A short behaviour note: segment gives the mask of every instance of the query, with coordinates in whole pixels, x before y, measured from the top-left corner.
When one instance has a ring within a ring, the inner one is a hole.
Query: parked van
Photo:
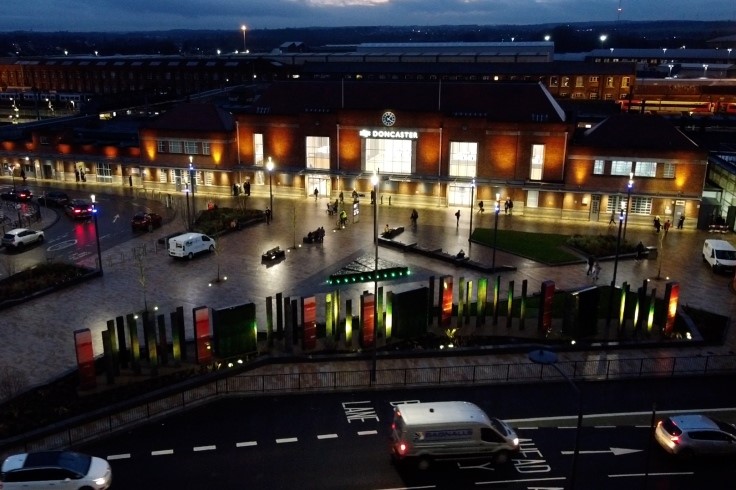
[[[215,241],[209,236],[199,233],[185,233],[169,239],[169,255],[173,257],[185,257],[192,259],[194,255],[203,252],[213,252],[215,249]]]
[[[719,239],[706,239],[704,243],[702,253],[704,261],[708,263],[715,272],[724,271],[733,271],[736,267],[736,248],[727,241]]]
[[[449,401],[445,402],[411,403],[397,405],[394,409],[394,416],[392,426],[392,458],[396,463],[413,461],[419,469],[428,469],[434,460],[490,460],[497,464],[503,464],[509,461],[511,455],[519,451],[519,440],[513,429],[506,423],[498,419],[489,417],[483,410],[473,403],[462,401]]]

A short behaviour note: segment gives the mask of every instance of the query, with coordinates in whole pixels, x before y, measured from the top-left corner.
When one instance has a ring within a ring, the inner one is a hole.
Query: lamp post
[[[577,421],[573,455],[569,479],[569,489],[574,490],[576,479],[576,472],[579,449],[579,445],[583,416],[582,393],[576,384],[561,370],[557,364],[557,355],[553,352],[541,349],[537,349],[528,354],[528,358],[532,363],[550,366],[556,369],[559,374],[567,381],[577,396]]]
[[[378,308],[378,301],[377,297],[378,291],[378,231],[377,218],[378,198],[379,171],[377,168],[370,180],[373,185],[373,190],[375,198],[373,208],[374,242],[374,285],[373,312],[374,316],[373,325],[373,342],[374,342],[372,359],[371,374],[371,381],[376,382],[377,360]]]
[[[187,222],[187,230],[191,231],[192,230],[191,219],[190,209],[189,196],[189,182],[188,182],[186,183],[185,184],[185,196],[187,212],[186,218]]]
[[[626,233],[626,229],[631,208],[631,195],[634,182],[633,179],[634,174],[630,171],[630,178],[627,185],[627,205],[626,214],[624,222],[623,236],[623,240],[625,243]]]
[[[90,196],[92,204],[92,211],[95,228],[95,232],[96,244],[98,260],[98,269],[101,276],[103,272],[101,254],[100,239],[99,237],[98,222],[96,202],[94,193]]]
[[[667,65],[669,69],[669,72],[668,77],[671,78],[672,76],[672,70],[674,66],[674,65],[670,63],[670,64]]]
[[[707,64],[703,64],[703,70],[704,70],[703,74],[703,78],[707,78],[707,70],[709,65]]]
[[[472,237],[473,225],[474,203],[474,194],[475,184],[475,180],[473,177],[471,185],[470,213],[470,220],[469,239],[469,243]]]
[[[494,230],[493,253],[492,258],[492,271],[495,271],[496,253],[497,237],[498,223],[498,219],[500,211],[500,194],[496,193],[495,209],[494,210],[495,213]]]
[[[192,198],[192,225],[196,219],[196,201],[195,197],[196,181],[196,171],[193,165],[193,156],[189,155],[189,170],[190,182]]]
[[[268,171],[269,175],[269,187],[270,201],[270,205],[271,217],[273,217],[273,202],[272,179],[272,172],[274,168],[274,164],[271,157],[269,155],[268,161],[266,167]]]
[[[241,29],[243,36],[243,53],[247,53],[246,46],[246,34],[247,28],[245,25],[241,25]]]
[[[624,219],[624,211],[622,207],[620,211],[618,232],[615,252],[613,276],[610,286],[608,312],[606,322],[606,328],[610,327],[613,305],[614,292],[616,281],[620,247],[622,231],[622,226]]]

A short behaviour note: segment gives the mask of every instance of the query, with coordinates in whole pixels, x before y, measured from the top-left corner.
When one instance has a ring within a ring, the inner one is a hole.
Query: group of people
[[[589,256],[587,262],[588,266],[586,275],[590,276],[594,282],[598,280],[600,274],[601,268],[600,264],[594,256]]]
[[[237,196],[241,194],[241,193],[246,196],[250,196],[250,188],[251,184],[248,180],[241,185],[237,183],[237,182],[233,184],[233,196]]]
[[[658,215],[654,218],[653,222],[656,234],[660,232],[660,229],[664,229],[665,236],[667,234],[671,226],[671,223],[669,219],[666,220],[664,224],[661,223],[661,219]],[[681,219],[684,223],[684,217],[683,219],[681,215]],[[678,226],[679,228],[679,224],[678,222]]]
[[[322,243],[325,235],[325,231],[323,227],[319,227],[317,230],[308,232],[307,237],[303,240],[308,243]]]

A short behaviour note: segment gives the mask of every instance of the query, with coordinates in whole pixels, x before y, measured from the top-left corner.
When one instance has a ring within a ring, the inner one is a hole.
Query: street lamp
[[[553,352],[546,350],[540,348],[529,353],[528,358],[532,363],[550,366],[556,369],[559,374],[567,381],[577,396],[578,402],[578,407],[576,433],[574,445],[573,457],[570,472],[569,483],[569,490],[575,490],[576,470],[579,451],[579,445],[583,416],[582,393],[576,384],[561,370],[557,364],[557,355]]]
[[[624,219],[624,211],[621,207],[619,219],[619,226],[617,239],[615,252],[613,276],[610,286],[609,300],[606,324],[606,328],[610,327],[611,318],[612,316],[614,292],[616,282],[617,270],[618,264],[622,230],[622,226]]]
[[[98,267],[100,275],[104,274],[103,273],[103,269],[101,255],[100,239],[99,237],[98,222],[96,202],[94,193],[90,196],[92,204],[92,211],[95,228],[95,234],[97,251],[98,261]]]
[[[378,293],[378,231],[377,218],[378,198],[379,171],[377,168],[371,178],[375,198],[373,207],[374,243],[374,285],[373,312],[374,316],[373,325],[373,340],[374,344],[373,349],[371,373],[371,381],[376,382],[377,360],[377,351],[378,301],[377,295]]]
[[[269,184],[270,202],[270,206],[271,216],[273,216],[273,202],[272,179],[272,172],[274,168],[274,164],[271,157],[269,155],[268,161],[266,167],[268,171],[269,175]]]
[[[495,211],[494,234],[493,248],[492,263],[492,271],[495,271],[496,253],[497,236],[498,224],[498,219],[500,211],[500,193],[496,193],[496,199],[494,213]]]
[[[469,243],[472,237],[473,224],[474,202],[475,179],[473,177],[471,185],[470,213],[470,220],[469,239]]]
[[[631,209],[631,195],[634,182],[633,181],[633,176],[634,176],[633,172],[630,172],[630,178],[628,182],[627,189],[627,206],[623,232],[623,237],[624,243],[626,236],[626,228],[628,221],[628,217],[630,213]]]
[[[247,53],[246,46],[246,34],[247,28],[245,25],[241,25],[241,29],[243,36],[243,53]]]
[[[672,70],[674,66],[673,64],[668,64],[669,72],[668,77],[671,78],[672,76]]]
[[[707,70],[709,65],[707,64],[703,64],[703,70],[704,70],[703,74],[703,78],[707,78]]]
[[[189,172],[191,189],[192,199],[192,225],[196,218],[196,202],[195,198],[196,178],[196,171],[193,165],[193,156],[189,155]]]

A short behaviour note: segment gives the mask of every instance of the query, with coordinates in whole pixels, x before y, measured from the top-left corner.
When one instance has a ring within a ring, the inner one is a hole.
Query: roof
[[[435,424],[441,424],[463,422],[474,422],[490,424],[487,414],[475,404],[463,401],[446,401],[444,402],[414,403],[402,404],[396,407],[401,413],[403,419],[406,424],[420,424],[424,425]]]
[[[390,82],[368,81],[291,81],[274,83],[255,101],[251,110],[260,114],[326,113],[341,110],[364,110],[389,109],[395,111],[418,112],[439,112],[456,116],[484,117],[489,120],[505,122],[564,122],[565,116],[559,105],[541,83],[529,82],[472,83],[452,82]]]
[[[686,414],[682,415],[676,415],[669,418],[682,430],[707,429],[717,430],[718,426],[713,420],[706,416],[699,414]]]
[[[195,102],[189,102],[180,104],[174,106],[155,120],[144,125],[142,127],[175,131],[188,131],[229,132],[234,129],[234,121],[232,115],[228,112],[211,103]]]
[[[630,113],[626,112],[610,116],[592,128],[588,130],[575,142],[576,146],[584,146],[628,150],[645,150],[660,151],[664,150],[681,151],[697,151],[701,148],[670,122],[661,116],[653,114]]]

